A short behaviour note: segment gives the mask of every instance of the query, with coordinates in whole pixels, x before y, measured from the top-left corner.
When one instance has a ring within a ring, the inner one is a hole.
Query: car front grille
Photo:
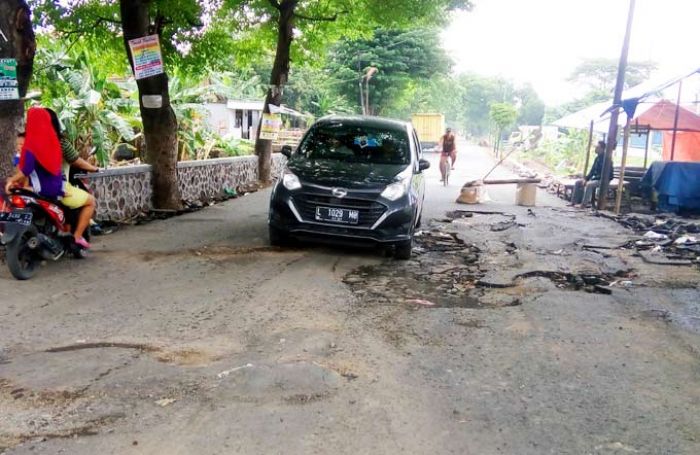
[[[309,221],[316,222],[316,207],[325,207],[338,208],[352,210],[358,210],[359,214],[359,221],[357,225],[347,225],[350,226],[363,227],[367,228],[373,226],[387,210],[386,206],[376,201],[369,199],[363,199],[350,197],[338,198],[332,196],[306,193],[293,196],[294,203],[304,221]],[[327,224],[337,224],[329,222]]]

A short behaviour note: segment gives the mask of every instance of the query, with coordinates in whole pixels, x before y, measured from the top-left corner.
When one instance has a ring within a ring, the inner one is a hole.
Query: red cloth
[[[678,131],[700,131],[700,117],[691,111],[682,107],[677,108],[677,105],[667,100],[662,100],[657,103],[632,121],[632,125],[648,126],[651,130],[659,130],[668,131],[674,129],[675,121],[676,111],[678,108]]]
[[[685,132],[679,131],[677,134],[676,143],[673,161],[694,162],[700,162],[700,133],[692,132]],[[663,161],[671,161],[671,153],[673,138],[673,132],[664,132],[663,149]]]
[[[33,107],[28,110],[25,132],[25,139],[20,158],[20,168],[23,167],[27,149],[31,152],[42,167],[49,173],[53,175],[60,175],[62,171],[62,150],[58,136],[52,124],[49,112],[43,108]]]

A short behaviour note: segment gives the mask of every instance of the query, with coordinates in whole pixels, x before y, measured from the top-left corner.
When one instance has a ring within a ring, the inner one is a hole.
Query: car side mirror
[[[419,162],[419,171],[421,171],[421,172],[430,168],[430,163],[428,160],[424,159],[420,159]]]
[[[290,158],[291,158],[292,152],[292,147],[288,145],[284,145],[281,150],[281,152],[285,157]]]

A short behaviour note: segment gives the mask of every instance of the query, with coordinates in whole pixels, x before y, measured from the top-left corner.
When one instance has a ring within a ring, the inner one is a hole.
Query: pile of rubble
[[[478,265],[480,250],[476,246],[467,244],[454,234],[435,230],[416,233],[414,253],[410,260],[401,262],[388,261],[379,265],[361,267],[344,277],[344,281],[365,303],[371,306],[401,302],[410,305],[433,307],[479,307],[480,303],[469,295],[469,291],[476,287],[476,282],[484,275]]]
[[[617,217],[615,221],[643,236],[640,240],[632,241],[628,246],[637,249],[642,257],[649,262],[659,262],[652,259],[650,255],[643,252],[650,252],[657,256],[661,255],[667,259],[664,263],[671,265],[685,265],[700,264],[700,221],[696,221],[667,215],[652,216],[631,214]]]

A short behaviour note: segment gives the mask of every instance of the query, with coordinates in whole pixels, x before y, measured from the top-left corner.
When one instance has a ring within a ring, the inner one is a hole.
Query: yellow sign
[[[271,140],[275,140],[278,138],[282,125],[282,120],[280,114],[272,114],[264,113],[262,119],[261,129],[260,134],[260,139]]]

